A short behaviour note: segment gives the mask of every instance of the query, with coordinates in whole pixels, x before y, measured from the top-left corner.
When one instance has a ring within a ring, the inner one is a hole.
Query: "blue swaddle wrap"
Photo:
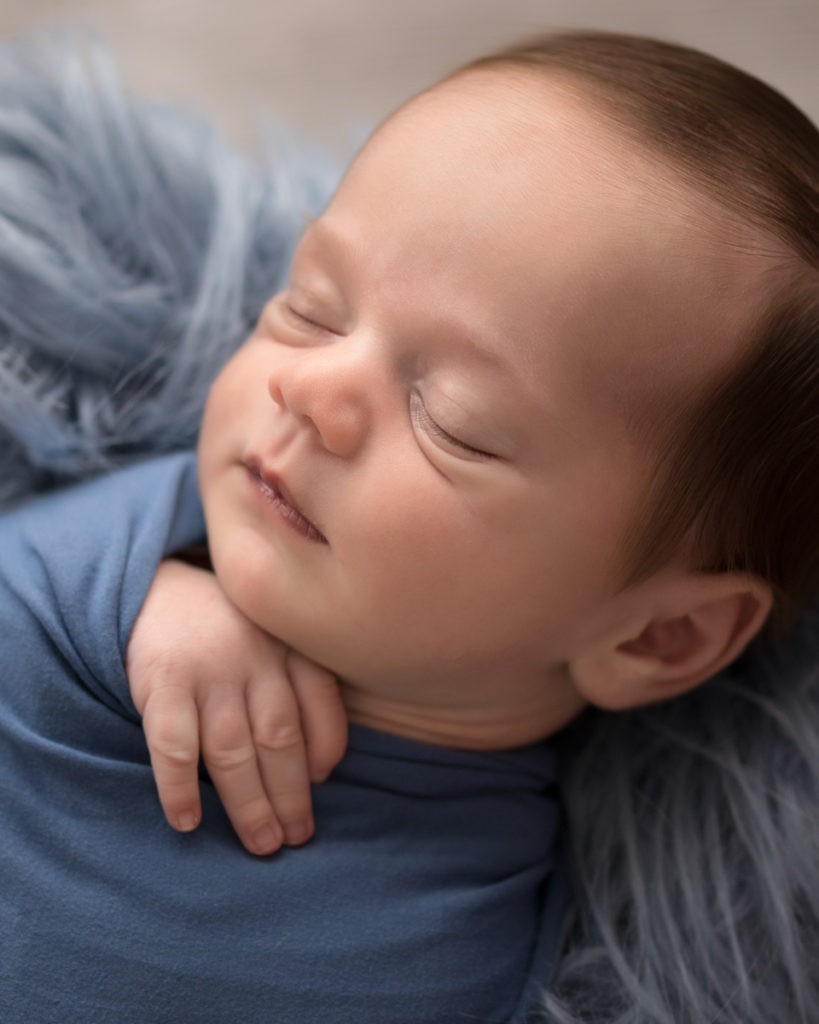
[[[167,826],[160,811],[138,715],[130,700],[122,661],[130,629],[162,555],[201,539],[204,531],[192,454],[157,458],[38,499],[0,517],[0,895],[0,1018],[7,1024],[74,1021],[127,1024],[233,1024],[234,1020],[348,1024],[443,1024],[523,1020],[553,963],[565,896],[565,881],[554,882],[559,810],[554,753],[548,742],[500,753],[454,751],[352,726],[348,752],[327,783],[313,789],[317,835],[307,846],[256,859],[241,848],[208,780],[202,782],[204,822],[195,833],[182,837]]]

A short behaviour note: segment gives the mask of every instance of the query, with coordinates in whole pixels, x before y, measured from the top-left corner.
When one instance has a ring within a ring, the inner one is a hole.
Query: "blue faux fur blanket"
[[[32,493],[122,464],[138,454],[176,450],[194,443],[206,391],[217,370],[247,334],[266,299],[280,286],[306,213],[315,214],[329,196],[340,172],[329,157],[294,140],[281,128],[269,123],[263,138],[263,156],[255,165],[226,143],[205,119],[132,99],[125,90],[106,48],[92,32],[53,28],[0,45],[0,509]]]

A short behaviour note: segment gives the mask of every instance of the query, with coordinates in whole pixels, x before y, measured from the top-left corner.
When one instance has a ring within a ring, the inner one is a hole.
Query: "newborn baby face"
[[[539,739],[555,672],[576,654],[621,581],[622,534],[640,513],[649,462],[632,426],[647,411],[667,412],[676,397],[698,388],[737,357],[756,311],[747,306],[759,269],[754,257],[720,241],[727,219],[608,126],[579,91],[557,82],[477,70],[416,97],[383,124],[358,155],[326,210],[308,226],[298,245],[286,289],[269,300],[252,335],[221,372],[209,396],[199,443],[200,482],[213,564],[228,595],[250,618],[342,677],[350,700],[416,719],[450,722],[464,731],[497,728],[505,743]]]

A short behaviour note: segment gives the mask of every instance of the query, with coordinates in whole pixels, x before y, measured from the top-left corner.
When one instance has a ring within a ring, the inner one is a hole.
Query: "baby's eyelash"
[[[410,397],[410,408],[411,416],[414,422],[447,443],[462,450],[471,455],[484,459],[490,459],[494,457],[492,454],[471,445],[457,438],[441,427],[429,414],[419,396],[413,392]]]
[[[297,321],[300,326],[304,326],[311,331],[323,331],[324,329],[322,325],[300,313],[288,304],[284,304],[284,308],[291,320]]]

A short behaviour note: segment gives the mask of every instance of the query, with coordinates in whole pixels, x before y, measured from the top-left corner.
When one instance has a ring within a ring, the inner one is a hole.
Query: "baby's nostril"
[[[268,381],[268,391],[273,401],[280,406],[284,406],[285,404],[284,396],[280,386],[275,376],[271,375]]]

